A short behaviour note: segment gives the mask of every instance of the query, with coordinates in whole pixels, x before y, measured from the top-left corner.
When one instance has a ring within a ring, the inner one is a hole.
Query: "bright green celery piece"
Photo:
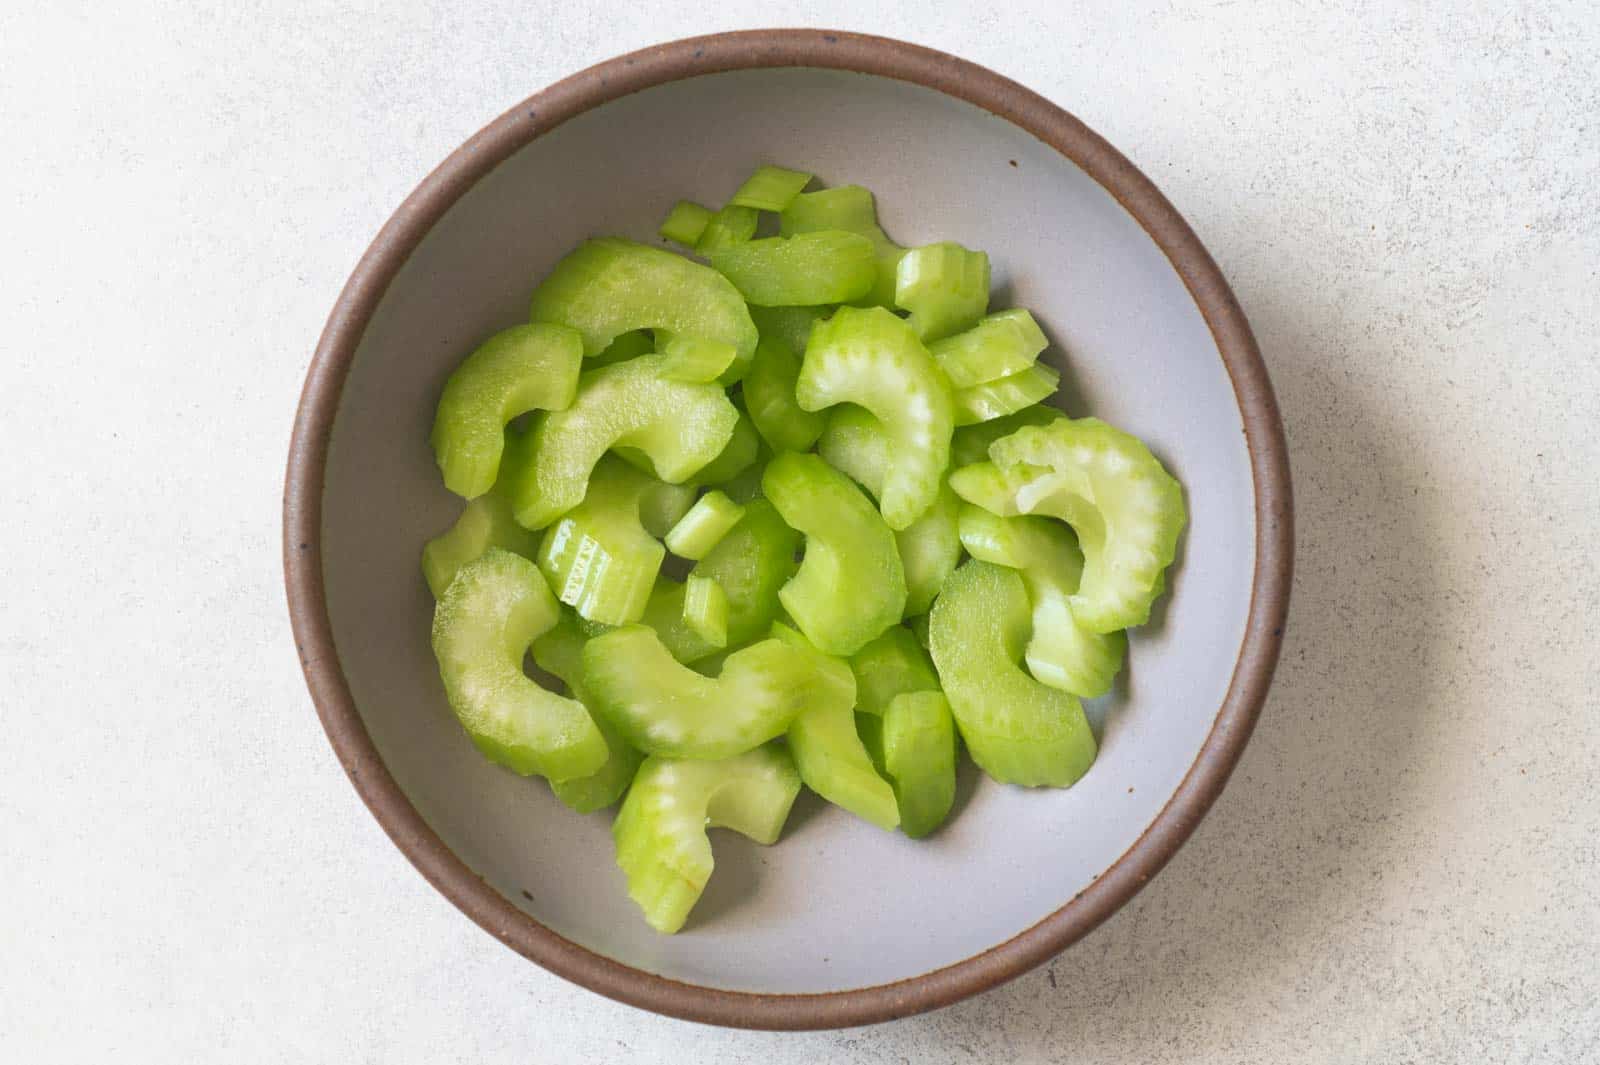
[[[1009,415],[1038,403],[1053,394],[1059,386],[1060,372],[1045,364],[1036,364],[1006,377],[953,391],[954,421],[959,426],[975,424]]]
[[[726,757],[748,750],[784,733],[797,713],[812,703],[820,680],[814,657],[777,639],[761,640],[728,656],[719,675],[711,679],[676,661],[652,628],[633,624],[592,637],[584,647],[583,685],[597,712],[606,716],[635,747],[649,754],[712,759]]]
[[[717,384],[671,381],[661,375],[665,355],[647,355],[582,375],[576,398],[568,409],[541,416],[530,440],[531,458],[513,475],[509,488],[519,522],[531,529],[542,528],[583,501],[591,473],[602,455],[613,446],[633,447],[644,453],[662,481],[681,483],[718,457],[731,440],[740,414]]]
[[[971,328],[928,345],[930,352],[946,374],[953,388],[960,389],[1010,376],[1033,366],[1042,352],[1048,347],[1048,341],[1028,310],[1017,308],[988,315]]]
[[[673,335],[660,347],[664,360],[661,372],[668,379],[689,382],[715,382],[733,366],[738,354],[732,345],[722,341],[714,341]]]
[[[649,330],[633,330],[619,335],[600,353],[589,358],[583,367],[590,370],[626,361],[641,355],[652,353],[655,349],[655,340]]]
[[[667,250],[617,238],[589,239],[560,261],[533,293],[530,318],[536,322],[552,322],[574,328],[582,335],[585,356],[599,356],[620,334],[639,329],[664,329],[676,335],[730,343],[743,361],[753,353],[757,335],[744,301],[732,284],[715,270]]]
[[[435,607],[431,641],[450,706],[474,743],[490,760],[524,775],[540,774],[557,781],[590,775],[602,767],[609,753],[605,740],[581,703],[545,690],[523,673],[523,659],[532,641],[556,625],[560,609],[534,562],[495,547],[461,568]]]
[[[971,251],[953,242],[942,242],[911,249],[902,256],[897,266],[895,304],[911,313],[911,323],[924,341],[935,341],[973,326],[985,313],[989,300],[990,266],[986,253]]]
[[[742,205],[728,204],[712,215],[696,244],[696,251],[703,255],[750,241],[758,227],[759,215],[756,209]]]
[[[666,484],[641,472],[615,456],[605,454],[595,466],[584,500],[547,529],[538,556],[539,565],[559,600],[574,607],[580,617],[615,626],[640,619],[667,551],[646,528],[645,514],[657,528],[665,518],[669,526],[691,508],[696,490],[688,486]]]
[[[809,655],[822,682],[815,686],[813,696],[788,728],[788,744],[804,784],[823,798],[886,830],[893,830],[901,821],[893,788],[878,774],[855,726],[856,683],[847,662],[821,653],[804,636],[783,624],[773,624],[773,636]]]
[[[447,488],[470,500],[490,490],[497,478],[504,448],[506,425],[514,418],[533,409],[559,410],[571,405],[577,390],[583,350],[580,338],[570,329],[552,325],[520,325],[498,333],[472,352],[447,379],[436,413],[431,440]]]
[[[706,828],[726,827],[762,844],[776,843],[802,782],[787,752],[772,744],[717,762],[649,757],[640,768],[612,827],[618,863],[627,880],[629,894],[654,930],[669,934],[680,930],[713,872],[714,859]]]
[[[680,557],[695,560],[703,559],[743,517],[744,507],[734,502],[721,492],[713,490],[700,498],[665,536],[666,547]]]
[[[727,647],[728,598],[716,581],[708,577],[691,575],[684,584],[684,599],[683,616],[685,624],[703,640],[718,649]]]
[[[778,599],[809,640],[827,654],[851,655],[902,617],[906,599],[905,575],[892,532],[864,494],[847,478],[815,455],[784,453],[769,462],[763,478],[763,491],[787,524],[805,536],[805,554],[797,573],[781,588]]]
[[[929,509],[937,497],[947,463],[953,425],[950,395],[942,374],[907,322],[883,308],[846,308],[814,326],[794,392],[801,408],[814,411],[842,403],[853,403],[868,410],[880,421],[893,442],[879,497],[884,520],[894,529],[904,529]]]
[[[470,500],[449,530],[425,544],[422,554],[422,570],[435,599],[440,598],[460,568],[484,554],[491,547],[498,547],[529,558],[536,557],[539,537],[516,522],[509,502],[495,490]]]
[[[730,204],[780,213],[799,195],[812,178],[812,174],[768,165],[758,168],[731,197]]]
[[[791,307],[751,307],[750,313],[762,338],[781,341],[793,353],[803,353],[808,342],[811,331],[816,322],[832,313],[832,308],[795,306]]]
[[[1069,786],[1085,773],[1095,758],[1096,743],[1077,697],[1037,682],[1019,664],[1030,627],[1030,605],[1022,579],[1015,571],[973,559],[962,565],[945,585],[930,614],[930,650],[961,735],[974,761],[998,782],[1029,786]]]
[[[776,451],[806,451],[814,444],[826,425],[826,415],[802,409],[796,399],[795,386],[801,370],[801,360],[784,342],[773,337],[763,336],[756,350],[755,357],[743,380],[742,391],[745,408],[762,438]]]
[[[990,444],[1026,425],[1047,425],[1066,416],[1060,409],[1045,405],[1036,405],[1023,408],[1011,414],[977,424],[957,427],[952,435],[951,454],[951,467],[957,468],[987,461]]]
[[[747,415],[740,411],[732,436],[717,457],[682,483],[696,486],[721,485],[731,480],[751,467],[759,457],[762,441]],[[656,472],[649,456],[636,448],[616,447],[612,451],[637,469],[654,476]]]
[[[880,717],[895,697],[910,692],[939,690],[938,678],[925,650],[911,631],[903,626],[895,625],[866,645],[850,658],[849,663],[856,682],[856,711]]]
[[[705,253],[712,265],[732,282],[750,303],[759,306],[806,306],[853,301],[869,294],[877,274],[876,250],[868,238],[844,231],[828,230],[785,237],[752,240]]]
[[[877,267],[873,289],[864,302],[890,308],[894,303],[897,265],[906,250],[888,238],[878,222],[873,194],[862,186],[848,185],[798,195],[785,209],[780,219],[780,234],[786,236],[825,230],[841,230],[865,236],[873,242]]]
[[[1068,602],[1074,619],[1092,632],[1107,633],[1146,622],[1153,599],[1165,588],[1163,572],[1172,561],[1187,517],[1181,487],[1138,439],[1094,418],[1059,420],[1047,426],[1026,427],[994,443],[989,450],[1004,491],[993,491],[993,475],[981,464],[952,473],[951,486],[964,498],[1000,515],[1035,514],[1062,519],[1073,527],[1085,559],[1082,581]]]
[[[550,784],[552,791],[560,801],[578,813],[590,813],[612,805],[619,799],[635,775],[643,756],[631,747],[605,718],[591,716],[606,742],[609,753],[605,763],[592,774]],[[537,665],[563,682],[573,698],[586,702],[581,680],[581,656],[585,637],[579,632],[573,617],[564,611],[557,625],[533,641],[531,651]]]
[[[1078,589],[1084,560],[1074,535],[1065,524],[1050,518],[1032,516],[1000,517],[976,506],[963,504],[959,521],[962,544],[973,557],[1020,571],[1032,605],[1032,632],[1025,654],[1026,667],[1038,681],[1084,698],[1095,698],[1109,691],[1127,650],[1124,632],[1102,634],[1089,631],[1075,622],[1068,601]]]
[[[692,201],[680,200],[675,203],[658,229],[658,234],[664,238],[686,247],[693,248],[703,234],[713,214],[712,210]]]
[[[949,703],[940,691],[922,691],[902,694],[892,700],[881,719],[880,734],[883,768],[893,788],[903,832],[912,839],[926,836],[946,819],[954,803],[956,776],[955,727]]]

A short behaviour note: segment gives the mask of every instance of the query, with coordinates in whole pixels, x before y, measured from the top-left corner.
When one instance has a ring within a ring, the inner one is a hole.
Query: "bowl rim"
[[[1052,102],[995,72],[945,53],[893,39],[822,29],[763,29],[685,38],[612,58],[555,83],[502,114],[449,155],[396,210],[361,257],[332,310],[306,375],[289,449],[283,504],[283,561],[290,619],[305,678],[326,734],[355,789],[393,841],[426,879],[478,925],[524,956],[574,983],[624,1003],[700,1023],[763,1029],[823,1029],[880,1022],[944,1006],[1007,981],[1048,960],[1088,933],[1136,894],[1188,838],[1219,794],[1253,731],[1282,645],[1292,573],[1293,519],[1287,446],[1271,382],[1246,317],[1219,269],[1189,225],[1148,178],[1098,134]],[[1118,860],[1064,905],[1022,932],[962,961],[892,983],[827,993],[779,994],[731,991],[671,980],[599,955],[547,928],[482,880],[429,827],[392,777],[367,732],[341,669],[326,605],[322,572],[321,521],[325,465],[342,388],[368,322],[399,269],[438,220],[470,187],[521,148],[565,121],[620,97],[672,81],[728,71],[786,67],[836,69],[903,80],[966,101],[1009,121],[1057,150],[1115,197],[1167,256],[1203,315],[1235,390],[1249,455],[1255,499],[1256,551],[1250,608],[1231,681],[1210,733],[1180,784],[1151,824]]]

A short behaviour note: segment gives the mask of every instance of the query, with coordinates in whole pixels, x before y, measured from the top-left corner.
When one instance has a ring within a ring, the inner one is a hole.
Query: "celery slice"
[[[822,230],[841,230],[858,234],[871,240],[875,250],[876,274],[872,290],[863,302],[872,305],[890,307],[894,305],[897,266],[906,250],[888,238],[878,221],[872,192],[860,186],[850,185],[800,194],[787,206],[780,219],[780,234],[786,236]]]
[[[719,649],[727,647],[727,632],[729,605],[728,598],[718,583],[713,578],[691,575],[684,584],[683,618],[686,625],[707,643]]]
[[[712,210],[692,201],[680,200],[675,203],[658,229],[659,236],[686,247],[693,248],[703,234],[713,214]]]
[[[1065,417],[1064,413],[1057,408],[1045,405],[1033,405],[989,421],[957,427],[952,435],[951,452],[951,468],[958,468],[986,461],[991,443],[1026,425],[1045,425]]]
[[[956,779],[956,754],[955,727],[949,703],[943,694],[934,690],[901,694],[891,701],[881,720],[881,740],[884,770],[891,783],[903,831],[908,837],[921,839],[945,821],[954,803]]]
[[[750,313],[760,336],[764,339],[779,341],[797,356],[805,350],[812,328],[816,322],[832,313],[832,308],[794,306],[790,307],[750,307]]]
[[[696,245],[696,251],[703,255],[747,242],[755,235],[759,221],[758,212],[752,207],[730,204],[715,212],[709,219]]]
[[[1060,372],[1045,364],[1036,364],[1007,377],[956,390],[953,394],[954,421],[959,426],[975,424],[1006,416],[1036,404],[1054,393],[1059,386]]]
[[[612,805],[619,799],[633,778],[643,758],[642,754],[632,748],[606,719],[591,715],[608,748],[608,757],[598,770],[589,775],[551,783],[551,789],[559,800],[578,813],[590,813]],[[585,640],[571,615],[564,612],[557,625],[533,641],[532,656],[539,667],[563,681],[572,697],[583,703],[585,698],[581,682],[581,654]]]
[[[665,541],[667,548],[680,557],[695,560],[703,559],[743,517],[744,508],[719,491],[711,491],[699,499],[667,534]]]
[[[480,557],[491,547],[498,547],[528,558],[536,557],[539,537],[516,522],[509,502],[497,492],[492,491],[469,501],[450,529],[426,543],[422,553],[422,567],[425,578],[435,599],[439,599],[462,566]]]
[[[912,248],[902,256],[897,266],[895,304],[911,313],[911,323],[923,341],[935,341],[970,327],[982,317],[989,303],[990,265],[986,253],[970,251],[951,241]]]
[[[746,410],[762,438],[776,451],[806,451],[815,443],[826,424],[826,416],[802,409],[796,399],[795,386],[801,370],[801,361],[783,342],[771,337],[763,336],[756,350],[755,357],[743,381],[742,392]]]
[[[851,301],[869,294],[876,277],[876,252],[869,238],[841,231],[820,231],[793,236],[752,240],[705,253],[712,265],[732,282],[750,303],[759,306],[807,306]]]
[[[862,648],[850,658],[849,664],[856,681],[856,711],[880,717],[896,696],[914,691],[938,691],[938,678],[924,649],[910,630],[897,624]]]
[[[946,374],[953,388],[960,389],[1016,374],[1034,365],[1040,355],[1048,346],[1048,341],[1032,316],[1026,309],[1017,308],[988,315],[970,329],[929,344],[929,351]]]
[[[730,200],[730,204],[766,211],[781,212],[799,195],[812,178],[811,174],[769,165],[765,165],[758,168],[736,192]]]
[[[663,358],[661,373],[665,379],[697,383],[716,381],[734,365],[738,354],[732,345],[722,341],[703,340],[691,337],[673,336],[660,347]]]

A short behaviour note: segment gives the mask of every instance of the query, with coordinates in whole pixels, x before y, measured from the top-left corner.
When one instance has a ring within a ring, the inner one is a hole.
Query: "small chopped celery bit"
[[[791,307],[751,307],[750,312],[761,338],[780,341],[793,353],[803,353],[809,340],[811,330],[816,322],[832,313],[832,308],[795,306]]]
[[[801,360],[780,340],[763,336],[742,385],[745,408],[762,438],[776,451],[807,451],[816,441],[826,424],[826,415],[803,410],[796,400],[795,386],[801,370]]]
[[[447,379],[436,413],[431,442],[447,488],[469,500],[489,491],[498,477],[508,422],[532,409],[559,410],[570,405],[575,396],[582,359],[582,344],[577,332],[553,325],[520,325],[498,333],[472,352]]]
[[[954,804],[956,777],[955,725],[947,698],[937,690],[901,694],[891,701],[880,723],[884,770],[892,785],[903,830],[911,839],[924,837],[944,822]]]
[[[1059,420],[1047,426],[1023,428],[991,445],[990,454],[1006,490],[998,494],[1000,507],[979,496],[995,496],[984,463],[952,474],[951,486],[966,499],[1003,516],[1035,514],[1062,519],[1072,526],[1085,559],[1081,584],[1067,602],[1077,623],[1094,632],[1107,633],[1146,622],[1153,599],[1164,589],[1163,572],[1172,561],[1187,516],[1180,485],[1138,439],[1095,418]],[[961,491],[963,482],[975,491],[972,497]]]
[[[683,618],[686,625],[709,644],[717,648],[727,647],[727,628],[729,608],[728,598],[716,581],[708,577],[691,575],[684,584]]]
[[[605,763],[592,774],[550,784],[552,791],[561,802],[578,813],[590,813],[612,805],[619,799],[635,775],[643,756],[626,743],[619,732],[602,717],[594,717],[594,723],[606,742],[609,753]],[[582,702],[585,698],[581,683],[581,654],[585,638],[578,630],[575,619],[563,611],[560,623],[533,641],[532,656],[540,668],[563,681],[572,697]]]
[[[946,580],[960,562],[962,553],[958,527],[960,500],[948,486],[942,485],[933,505],[911,525],[895,534],[907,585],[906,617],[927,613]]]
[[[759,306],[806,306],[853,301],[869,294],[876,277],[876,252],[870,240],[856,234],[833,230],[755,240],[705,252],[712,265],[737,287],[750,303]]]
[[[849,185],[798,195],[785,209],[780,220],[780,233],[784,236],[823,230],[841,230],[858,234],[871,240],[875,249],[876,273],[873,288],[864,302],[890,308],[894,303],[897,266],[906,250],[888,238],[878,222],[873,194],[862,186]]]
[[[1101,634],[1088,631],[1074,620],[1069,605],[1070,597],[1078,590],[1084,559],[1069,527],[1054,519],[1032,516],[1000,517],[971,504],[963,504],[960,516],[960,534],[963,545],[973,557],[1020,571],[1032,605],[1032,630],[1025,654],[1026,665],[1036,680],[1084,698],[1096,698],[1109,692],[1127,649],[1124,632]]]
[[[541,529],[583,501],[591,473],[603,453],[615,446],[633,447],[644,453],[662,481],[683,482],[716,458],[730,442],[739,414],[719,385],[671,381],[661,375],[665,355],[648,355],[583,374],[576,398],[568,409],[542,416],[530,437],[530,458],[512,477],[508,489],[519,522],[530,529]]]
[[[653,630],[640,624],[619,628],[591,638],[583,649],[583,685],[597,712],[607,717],[633,746],[649,754],[711,759],[730,757],[781,735],[800,711],[810,705],[823,681],[812,656],[777,639],[761,640],[728,656],[718,677],[705,677],[676,661]]]
[[[659,236],[683,246],[693,248],[701,237],[714,212],[694,201],[680,200],[675,203],[658,229]]]
[[[727,827],[761,844],[776,843],[802,782],[787,752],[772,744],[717,762],[649,757],[640,768],[612,827],[618,865],[626,877],[629,895],[640,908],[646,921],[659,932],[670,934],[681,929],[714,870],[713,851],[705,830],[712,827]]]
[[[644,526],[643,512],[648,509],[655,518],[684,515],[694,500],[693,487],[665,484],[608,454],[596,464],[584,500],[547,529],[539,553],[539,565],[559,600],[574,607],[580,617],[615,626],[637,620],[643,613],[666,551]]]
[[[744,508],[719,491],[714,490],[701,497],[666,535],[666,547],[680,557],[695,560],[703,559],[743,517]]]
[[[531,305],[531,320],[566,325],[582,334],[584,355],[599,356],[620,334],[639,329],[665,329],[673,334],[731,343],[742,361],[753,353],[757,335],[744,301],[736,288],[715,270],[667,250],[617,238],[588,240],[561,260],[535,290]]]
[[[448,702],[472,741],[490,760],[524,775],[540,774],[557,781],[590,775],[602,767],[610,751],[582,703],[545,690],[523,673],[523,660],[532,641],[556,625],[560,609],[534,562],[494,547],[480,558],[462,566],[435,608],[431,639]]]
[[[938,495],[948,458],[953,423],[950,395],[942,374],[908,323],[883,308],[846,308],[814,326],[794,392],[801,408],[814,411],[842,403],[854,403],[871,412],[882,423],[893,444],[880,495],[880,506],[885,520],[892,529],[904,529],[929,509]]]
[[[973,326],[986,312],[989,297],[990,267],[986,253],[970,251],[951,241],[914,248],[904,254],[897,266],[895,300],[897,306],[910,312],[912,325],[924,341],[935,341]]]
[[[758,226],[759,214],[754,208],[730,204],[715,212],[708,221],[694,249],[702,255],[748,242],[754,236]]]
[[[1048,347],[1048,341],[1032,316],[1026,309],[1017,308],[988,315],[969,330],[929,343],[929,351],[946,374],[953,388],[960,389],[1009,376],[1034,366],[1040,354]]]
[[[736,192],[730,200],[730,204],[766,211],[781,212],[799,195],[812,178],[812,174],[768,165],[764,165],[757,169]]]
[[[1036,404],[1053,394],[1059,386],[1060,372],[1045,364],[1036,364],[1007,377],[956,390],[953,395],[954,419],[958,426],[976,424],[1005,416]]]
[[[711,341],[674,335],[660,349],[664,359],[661,372],[666,379],[689,382],[716,382],[736,361],[737,353],[733,346],[723,341]]]
[[[1022,579],[1015,571],[973,559],[962,565],[946,583],[931,612],[929,637],[932,656],[962,738],[975,763],[998,782],[1028,786],[1069,786],[1085,773],[1095,758],[1096,744],[1078,698],[1038,682],[1019,666],[1030,625],[1030,606]]]
[[[532,559],[537,553],[538,535],[526,530],[515,520],[510,503],[497,492],[491,491],[470,501],[449,530],[425,544],[422,554],[422,570],[435,600],[440,598],[460,568],[484,554],[491,547],[498,547]]]
[[[880,717],[895,696],[916,691],[938,691],[938,678],[924,649],[912,632],[903,626],[895,625],[850,657],[850,667],[856,682],[856,711]]]
[[[600,353],[588,359],[583,368],[591,370],[631,359],[641,355],[652,353],[655,349],[655,342],[649,330],[633,330],[619,335]]]
[[[850,480],[814,455],[784,453],[769,462],[763,478],[763,491],[787,524],[805,536],[805,554],[798,571],[779,592],[779,600],[809,640],[827,654],[851,655],[902,617],[906,599],[905,575],[892,532],[867,498]]]
[[[951,451],[951,468],[957,468],[987,461],[991,443],[1027,425],[1045,425],[1067,416],[1061,410],[1047,405],[1033,405],[992,420],[956,428],[952,436]]]

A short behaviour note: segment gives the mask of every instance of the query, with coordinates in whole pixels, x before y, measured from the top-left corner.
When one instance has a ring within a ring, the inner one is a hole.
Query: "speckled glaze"
[[[510,110],[447,159],[399,209],[364,256],[334,309],[308,376],[291,447],[285,499],[285,565],[290,608],[307,679],[329,737],[364,801],[424,876],[481,926],[529,958],[591,989],[641,1007],[706,1022],[769,1028],[823,1028],[879,1021],[946,1004],[1024,972],[1088,933],[1161,868],[1216,798],[1248,738],[1276,661],[1287,603],[1292,543],[1288,466],[1275,400],[1248,325],[1215,265],[1179,215],[1129,162],[1070,115],[998,75],[940,53],[880,38],[796,29],[684,40],[612,60],[559,83]],[[718,871],[690,926],[677,938],[656,937],[636,918],[611,863],[607,815],[573,816],[541,784],[504,773],[480,759],[448,715],[426,644],[430,603],[415,562],[423,540],[448,523],[457,505],[438,482],[425,439],[439,383],[481,336],[520,318],[531,283],[580,237],[605,231],[645,238],[676,197],[717,202],[756,164],[769,161],[813,168],[829,183],[860,182],[876,190],[887,230],[906,244],[947,237],[991,251],[1000,304],[1029,305],[1052,336],[1066,410],[1102,416],[1144,437],[1185,485],[1192,518],[1165,607],[1133,638],[1130,667],[1115,693],[1091,707],[1103,741],[1096,768],[1069,792],[1022,792],[965,776],[953,823],[923,844],[887,835],[834,809],[803,801],[777,848],[718,839]]]

